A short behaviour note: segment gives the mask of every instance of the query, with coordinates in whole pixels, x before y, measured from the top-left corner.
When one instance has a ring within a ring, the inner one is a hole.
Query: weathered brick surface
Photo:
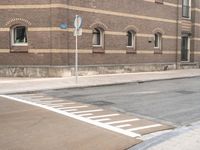
[[[181,6],[182,0],[164,0],[164,2],[172,4],[170,6],[165,4],[159,4],[142,0],[57,0],[5,0],[0,2],[0,7],[4,6],[10,9],[0,9],[0,29],[10,29],[14,25],[20,24],[28,27],[28,47],[13,47],[11,44],[10,35],[10,31],[0,31],[0,49],[7,49],[11,51],[11,53],[5,52],[0,54],[0,65],[70,65],[74,64],[74,56],[72,53],[62,52],[55,52],[63,49],[68,50],[75,49],[75,39],[72,32],[66,31],[58,31],[59,26],[62,22],[66,22],[70,28],[73,28],[74,15],[79,14],[84,18],[83,29],[92,30],[92,25],[101,24],[105,27],[105,31],[115,32],[113,34],[105,33],[104,50],[101,52],[111,51],[111,54],[103,53],[81,53],[79,57],[81,65],[110,64],[124,64],[147,63],[176,63],[176,61],[180,62],[180,52],[181,44],[180,37],[182,31],[187,31],[192,33],[192,38],[200,38],[199,26],[194,26],[195,23],[199,25],[200,11],[192,11],[192,20],[186,20],[181,18],[182,9],[176,7],[177,3]],[[126,30],[129,26],[133,26],[137,29],[136,48],[136,54],[126,54],[126,47],[127,39],[126,35],[117,35],[126,32]],[[153,39],[153,34],[158,30],[163,31],[163,37],[161,54],[154,54],[154,44],[148,42]],[[82,51],[87,50],[92,50],[92,34],[83,32],[83,36],[79,37],[79,47]],[[199,40],[191,41],[191,52],[196,52],[196,54],[191,53],[191,61],[195,61],[199,62],[200,43]],[[195,8],[200,9],[200,1],[193,1],[192,7]],[[24,6],[24,8],[15,8],[11,9],[10,6]],[[49,52],[39,52],[32,53],[35,50],[45,50]],[[61,8],[55,8],[55,4],[63,4]],[[56,31],[48,31],[50,27],[55,28],[56,26]],[[46,8],[37,8],[40,6],[46,6]],[[143,53],[147,51],[152,52],[153,53]],[[179,24],[175,23],[178,19]],[[27,6],[32,6],[31,8],[27,8]],[[71,6],[67,8],[62,8],[67,6]],[[187,26],[191,23],[191,27]],[[116,51],[120,51],[120,53],[116,53]],[[51,3],[52,8],[49,7]],[[127,15],[136,15],[134,16],[129,16]]]

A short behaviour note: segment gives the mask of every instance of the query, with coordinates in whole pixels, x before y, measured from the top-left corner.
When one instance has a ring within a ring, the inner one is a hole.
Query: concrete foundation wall
[[[63,77],[74,76],[74,66],[66,67],[62,66],[0,66],[0,77]],[[157,64],[147,64],[123,65],[112,65],[84,66],[79,66],[79,75],[82,76],[90,75],[107,74],[126,73],[138,72],[147,71],[157,71],[172,70],[176,69],[176,65],[172,63],[166,64],[167,63],[159,64],[161,63]]]

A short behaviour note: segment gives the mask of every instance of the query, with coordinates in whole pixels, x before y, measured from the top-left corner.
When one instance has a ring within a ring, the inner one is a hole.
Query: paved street
[[[47,94],[55,97],[64,98],[70,100],[97,105],[124,112],[141,115],[145,117],[149,117],[158,120],[171,123],[177,125],[175,126],[188,125],[191,123],[199,121],[200,111],[200,103],[199,99],[200,95],[200,78],[198,77],[196,78],[186,79],[170,80],[153,82],[137,83],[132,83],[128,84],[111,86],[106,86],[89,88],[67,89],[57,90],[43,91]]]

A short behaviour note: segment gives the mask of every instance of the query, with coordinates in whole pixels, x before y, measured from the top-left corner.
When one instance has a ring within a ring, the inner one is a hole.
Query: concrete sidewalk
[[[138,73],[120,74],[97,75],[95,76],[85,76],[79,77],[78,84],[75,83],[75,77],[57,78],[0,78],[0,88],[1,86],[0,94],[12,93],[21,92],[26,92],[40,90],[56,89],[61,88],[65,88],[84,87],[97,86],[108,85],[119,84],[137,82],[144,82],[161,80],[165,80],[183,78],[187,78],[196,77],[200,76],[200,69],[191,69],[187,70],[177,70],[158,72],[142,72]]]
[[[129,149],[130,150],[199,150],[200,148],[200,122],[198,122],[191,125],[192,126],[185,127],[181,127],[171,131],[165,134],[160,135],[150,139]]]

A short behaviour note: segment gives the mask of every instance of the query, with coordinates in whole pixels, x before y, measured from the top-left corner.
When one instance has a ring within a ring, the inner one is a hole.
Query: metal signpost
[[[74,28],[75,26],[74,35],[76,38],[76,43],[75,58],[75,71],[76,81],[76,85],[78,82],[78,36],[81,36],[82,34],[82,28],[81,30],[82,22],[82,17],[81,17],[78,15],[76,15],[74,22]]]

